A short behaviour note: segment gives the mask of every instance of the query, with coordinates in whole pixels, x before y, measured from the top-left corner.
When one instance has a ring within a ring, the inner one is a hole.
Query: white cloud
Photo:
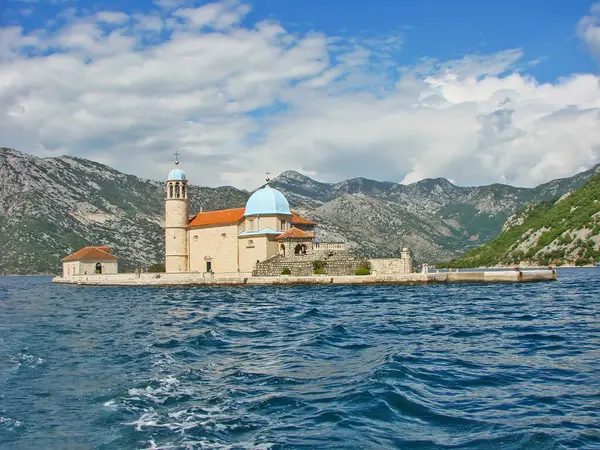
[[[185,8],[176,10],[173,14],[178,17],[182,18],[190,25],[199,28],[210,26],[217,29],[226,29],[234,25],[238,24],[241,19],[250,11],[250,7],[244,4],[240,4],[236,2],[219,2],[217,3],[210,3],[197,8]]]
[[[540,83],[518,67],[528,67],[521,49],[471,55],[449,62],[425,58],[414,67],[397,67],[396,57],[406,43],[401,35],[348,39],[316,33],[295,35],[272,20],[241,26],[249,8],[238,2],[213,3],[197,8],[178,8],[180,4],[162,2],[163,10],[129,16],[113,11],[86,16],[62,15],[66,24],[54,31],[38,30],[27,35],[18,27],[0,29],[0,133],[6,145],[39,155],[66,153],[92,158],[130,173],[160,179],[168,172],[172,153],[177,149],[190,179],[197,184],[230,184],[251,189],[262,182],[264,169],[275,173],[292,168],[332,182],[352,175],[409,182],[426,177],[446,176],[461,184],[505,182],[531,186],[590,166],[600,159],[600,89],[597,75],[578,74],[550,83]]]
[[[135,21],[135,29],[141,31],[152,31],[157,32],[161,30],[164,26],[163,22],[160,16],[156,14],[134,14],[133,17]]]
[[[579,36],[588,47],[592,55],[600,61],[600,2],[599,2],[592,5],[590,9],[590,16],[584,16],[579,22],[577,30]]]
[[[117,25],[125,23],[129,20],[129,16],[123,12],[115,11],[100,11],[95,14],[95,16],[98,21],[113,24],[117,24]]]

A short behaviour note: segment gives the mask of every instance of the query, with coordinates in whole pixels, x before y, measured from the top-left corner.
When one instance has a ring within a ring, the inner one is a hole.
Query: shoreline
[[[52,283],[93,286],[272,286],[295,285],[340,285],[409,284],[452,283],[470,282],[481,283],[511,283],[556,281],[556,270],[546,270],[514,271],[516,270],[497,271],[447,272],[399,274],[394,275],[332,276],[324,275],[302,276],[250,277],[237,276],[229,277],[216,277],[201,273],[138,274],[90,275],[76,275],[68,278],[56,277],[52,279]]]

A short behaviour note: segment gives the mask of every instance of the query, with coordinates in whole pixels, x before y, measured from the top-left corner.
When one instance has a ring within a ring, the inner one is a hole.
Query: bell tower
[[[178,168],[179,162],[178,158],[179,153],[175,152],[175,163],[176,167],[169,173],[166,185],[165,216],[165,270],[167,273],[188,272],[188,232],[187,228],[189,213],[189,205],[187,183],[185,172]]]

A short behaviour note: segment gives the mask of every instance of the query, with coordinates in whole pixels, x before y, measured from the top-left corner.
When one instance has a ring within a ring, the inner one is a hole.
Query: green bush
[[[368,260],[362,260],[359,264],[358,268],[362,268],[366,269],[370,272],[372,268],[372,265],[370,261]]]
[[[281,272],[282,275],[291,275],[291,271],[289,267],[284,267]]]
[[[313,271],[316,273],[317,270],[324,270],[327,264],[326,261],[318,260],[314,260],[312,264],[313,264]]]
[[[148,272],[151,273],[164,273],[165,271],[165,265],[161,263],[155,263],[148,267]]]
[[[364,267],[360,267],[356,269],[355,274],[356,275],[362,276],[363,275],[370,275],[371,273],[371,272],[368,268]]]
[[[326,274],[326,273],[325,269],[317,269],[313,270],[313,273],[317,275],[322,275]]]

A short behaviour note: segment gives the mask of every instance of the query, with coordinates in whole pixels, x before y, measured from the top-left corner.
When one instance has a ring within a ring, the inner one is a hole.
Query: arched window
[[[252,248],[254,247],[254,243],[253,240],[248,240],[247,247]]]
[[[169,183],[169,198],[173,198],[173,184],[171,183]]]
[[[175,184],[175,198],[180,198],[181,191],[180,190],[180,183],[178,182],[176,183]]]
[[[187,198],[186,195],[186,188],[185,184],[182,184],[181,190],[182,192],[182,198]]]

